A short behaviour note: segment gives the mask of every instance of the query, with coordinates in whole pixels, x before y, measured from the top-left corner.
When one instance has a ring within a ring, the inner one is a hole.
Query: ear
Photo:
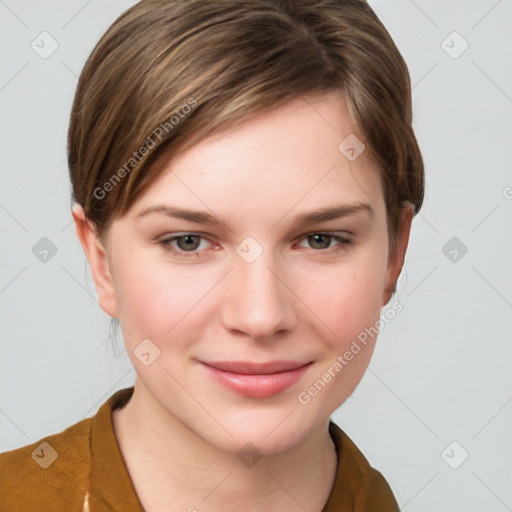
[[[76,228],[76,232],[88,260],[98,297],[99,304],[105,313],[114,318],[118,318],[118,312],[113,283],[106,251],[97,236],[95,228],[91,222],[85,217],[85,213],[82,206],[75,202],[72,208],[72,213]]]
[[[382,306],[385,306],[390,300],[395,290],[395,286],[402,269],[408,244],[414,208],[413,204],[408,202],[404,206],[401,213],[401,219],[402,231],[401,238],[398,242],[396,253],[393,258],[389,258],[386,273],[385,289],[384,289]]]

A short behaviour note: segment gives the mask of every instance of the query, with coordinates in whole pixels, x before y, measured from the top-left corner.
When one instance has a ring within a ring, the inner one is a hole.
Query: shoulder
[[[92,418],[87,418],[69,427],[62,432],[45,437],[29,445],[0,454],[0,509],[6,512],[22,510],[27,512],[41,510],[41,504],[50,505],[52,509],[81,510],[84,488],[88,479],[91,457],[89,442]]]
[[[329,425],[329,430],[336,447],[338,459],[338,464],[334,486],[332,494],[343,504],[347,498],[352,502],[352,510],[368,512],[398,512],[399,508],[390,486],[380,472],[371,466],[369,462],[355,444],[340,427],[331,421]]]

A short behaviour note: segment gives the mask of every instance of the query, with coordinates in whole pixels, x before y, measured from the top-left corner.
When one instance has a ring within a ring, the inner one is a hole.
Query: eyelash
[[[185,255],[184,258],[190,258],[197,257],[199,253],[195,248],[193,251],[186,251],[174,248],[171,243],[179,239],[189,236],[197,237],[201,239],[208,240],[205,236],[195,233],[190,232],[177,235],[158,241],[158,244],[162,246],[164,250],[174,254]],[[346,246],[350,246],[353,242],[351,240],[341,236],[329,233],[321,232],[314,232],[302,236],[300,241],[307,239],[315,235],[321,235],[339,242],[339,244],[333,248],[321,249],[311,249],[321,255],[330,255],[344,250]]]

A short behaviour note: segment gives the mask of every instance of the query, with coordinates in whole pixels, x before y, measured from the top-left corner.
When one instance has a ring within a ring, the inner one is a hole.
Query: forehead
[[[166,163],[164,170],[134,205],[130,213],[135,216],[152,205],[167,203],[209,211],[215,215],[254,214],[260,209],[272,209],[272,215],[292,209],[310,209],[326,203],[375,203],[376,209],[383,202],[380,178],[364,151],[355,159],[347,158],[345,141],[356,136],[341,91],[328,94],[298,98],[273,111],[254,116],[233,129],[226,129],[211,136]]]

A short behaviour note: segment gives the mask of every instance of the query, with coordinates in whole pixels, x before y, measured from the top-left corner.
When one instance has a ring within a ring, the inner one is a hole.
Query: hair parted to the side
[[[98,42],[81,73],[72,108],[68,137],[68,162],[74,200],[81,205],[103,242],[112,220],[126,213],[135,201],[158,176],[168,158],[182,152],[212,133],[238,124],[253,116],[302,96],[338,90],[343,92],[357,135],[363,142],[381,174],[387,210],[390,256],[395,255],[400,235],[400,216],[403,203],[408,200],[419,212],[424,198],[424,173],[422,157],[412,127],[411,85],[406,65],[390,36],[369,5],[362,0],[160,0],[142,0],[119,17]]]

